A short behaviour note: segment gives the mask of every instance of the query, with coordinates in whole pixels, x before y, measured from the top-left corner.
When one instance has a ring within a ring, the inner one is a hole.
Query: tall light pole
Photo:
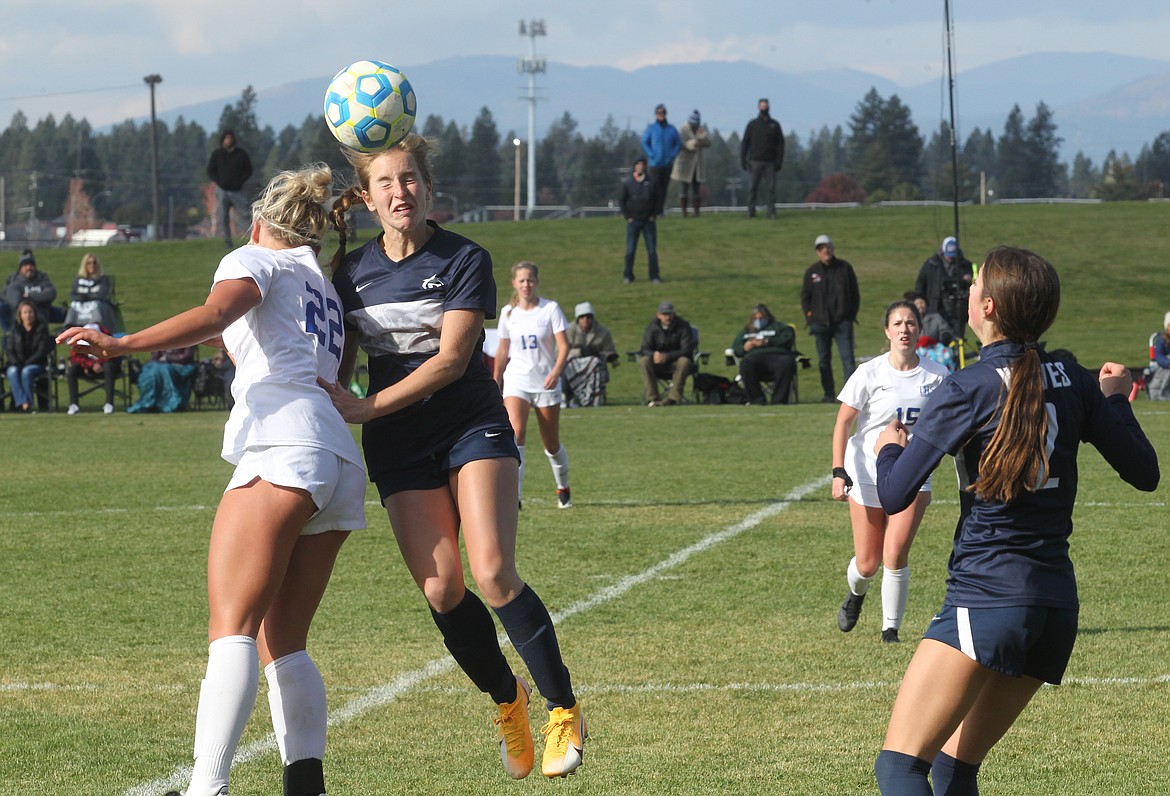
[[[150,87],[151,107],[151,146],[152,200],[152,221],[155,240],[159,239],[161,235],[159,208],[158,142],[155,97],[155,87],[163,81],[159,74],[152,74],[144,77],[144,82]]]
[[[520,220],[521,180],[521,142],[519,138],[513,138],[512,142],[514,147],[515,158],[514,189],[514,221]]]
[[[528,197],[526,217],[530,219],[534,212],[536,203],[535,152],[535,112],[537,99],[536,92],[536,75],[545,72],[547,67],[545,59],[536,57],[535,37],[547,35],[544,19],[527,21],[521,20],[519,24],[520,36],[526,36],[530,39],[529,57],[521,59],[518,63],[518,71],[528,75],[528,95],[520,98],[529,101],[528,132]]]

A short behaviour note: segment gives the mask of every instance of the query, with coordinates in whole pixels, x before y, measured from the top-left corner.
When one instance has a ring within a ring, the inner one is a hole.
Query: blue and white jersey
[[[896,418],[913,434],[917,420],[931,393],[944,380],[948,373],[945,367],[922,357],[917,367],[905,371],[894,368],[889,362],[889,354],[885,354],[861,364],[849,378],[837,397],[841,402],[857,410],[856,431],[848,440],[846,448],[845,467],[855,481],[872,485],[877,484],[875,444],[878,436],[890,421]],[[922,491],[930,491],[929,478]]]
[[[341,307],[336,293],[317,262],[315,252],[307,246],[278,250],[248,244],[225,255],[214,275],[214,282],[248,278],[258,286],[262,301],[223,330],[222,338],[238,369],[231,388],[235,402],[225,427],[222,456],[235,464],[246,449],[259,446],[298,445],[322,448],[361,466],[361,455],[350,431],[317,380],[336,381],[344,340]]]
[[[501,309],[497,330],[499,338],[509,340],[508,362],[503,377],[506,386],[528,392],[545,391],[544,382],[555,367],[557,356],[555,334],[567,331],[567,321],[557,302],[541,297],[536,308],[526,309],[508,304]]]
[[[370,393],[376,392],[398,382],[438,352],[445,311],[454,310],[479,310],[489,319],[495,317],[496,291],[490,254],[473,242],[427,221],[434,233],[423,247],[398,263],[389,259],[381,248],[381,235],[348,255],[332,280],[341,299],[346,324],[357,331],[360,345],[369,357]],[[506,416],[498,387],[485,366],[477,345],[462,377],[411,406],[365,424],[362,435],[372,476],[374,456],[390,451],[407,461],[428,455],[461,435],[465,429]]]
[[[981,458],[998,425],[1010,375],[1009,367],[1024,351],[1024,346],[1004,340],[983,346],[978,363],[950,375],[935,391],[915,427],[915,442],[924,442],[955,457],[960,490],[960,512],[949,568],[947,604],[971,607],[1030,605],[1078,607],[1076,582],[1068,544],[1078,483],[1077,454],[1081,441],[1093,443],[1124,479],[1142,488],[1152,459],[1154,485],[1157,481],[1157,458],[1137,424],[1125,396],[1104,397],[1096,377],[1078,365],[1040,353],[1045,386],[1044,397],[1048,420],[1046,448],[1049,463],[1034,491],[1023,491],[1009,503],[989,502],[965,490],[978,479]]]

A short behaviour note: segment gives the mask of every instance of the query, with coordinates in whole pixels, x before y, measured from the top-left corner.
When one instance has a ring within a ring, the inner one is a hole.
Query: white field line
[[[163,513],[174,512],[187,512],[194,513],[216,510],[216,505],[196,505],[183,506],[154,506],[130,509],[126,508],[84,509],[73,508],[51,511],[0,512],[0,520],[79,516],[139,514],[151,511]],[[1082,501],[1077,502],[1077,507],[1090,508],[1132,508],[1163,507],[1170,505],[1167,501]],[[581,507],[594,506],[615,506],[635,508],[662,505],[655,501],[621,500],[593,500],[581,503]],[[670,505],[709,505],[710,500],[694,499],[671,501]],[[940,506],[959,505],[959,500],[934,497],[931,505]],[[537,498],[529,499],[535,504],[552,503],[552,499]],[[381,508],[381,503],[376,500],[366,500],[365,506]]]
[[[898,686],[900,681],[857,681],[838,683],[793,682],[789,683],[758,682],[754,683],[670,683],[656,682],[633,684],[604,684],[582,685],[574,688],[575,693],[586,695],[611,695],[738,692],[775,693],[827,693],[886,689]],[[1170,684],[1170,673],[1147,677],[1070,677],[1064,679],[1062,686],[1103,687],[1139,687]],[[140,693],[142,688],[128,686],[121,688],[92,684],[8,683],[0,685],[0,692],[109,692],[133,690]],[[410,689],[414,693],[465,695],[478,695],[479,691],[469,686],[420,686]],[[190,689],[189,685],[172,684],[151,686],[152,691],[182,692]],[[338,709],[329,720],[333,726],[361,714],[345,715]],[[336,694],[359,689],[333,686],[330,690]],[[441,671],[449,671],[451,667],[447,666]]]
[[[806,495],[827,485],[829,477],[822,477],[794,489],[781,500],[751,514],[739,522],[708,535],[699,541],[676,552],[640,573],[626,577],[552,615],[554,625],[578,614],[619,598],[631,589],[649,581],[714,546],[732,539],[756,526],[766,519],[783,511]],[[370,690],[330,713],[329,724],[333,726],[361,716],[374,709],[392,702],[426,681],[452,670],[456,665],[450,657],[431,660],[419,669],[401,674],[393,680]],[[167,778],[144,783],[127,789],[124,796],[153,796],[169,788],[177,789],[187,782],[193,770],[189,765],[172,772]],[[233,758],[233,765],[244,764],[277,748],[274,734],[269,733],[265,738],[240,747]],[[507,643],[506,635],[500,634],[500,643]]]

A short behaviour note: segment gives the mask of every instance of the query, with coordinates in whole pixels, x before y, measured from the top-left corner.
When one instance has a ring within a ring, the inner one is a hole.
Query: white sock
[[[305,759],[324,759],[327,719],[326,691],[320,672],[306,651],[302,650],[280,658],[264,667],[269,688],[268,697],[275,734],[284,766]]]
[[[567,452],[563,443],[555,454],[549,453],[546,449],[545,453],[549,460],[554,477],[555,482],[558,490],[567,489],[569,486],[568,473],[569,469]]]
[[[856,595],[862,596],[866,594],[874,576],[866,577],[862,576],[856,566],[856,556],[850,560],[847,570],[847,582],[851,592]]]
[[[186,791],[187,796],[216,796],[227,786],[232,759],[243,731],[255,705],[259,679],[256,640],[247,636],[227,636],[214,640],[209,646],[207,669],[201,687],[196,726],[194,750],[195,762],[191,783]]]
[[[908,565],[902,568],[894,570],[886,569],[883,574],[881,590],[882,594],[883,614],[883,630],[891,628],[899,629],[907,606],[910,577],[910,569]]]
[[[520,457],[519,463],[518,484],[518,500],[522,500],[523,483],[525,471],[525,445],[517,445]]]

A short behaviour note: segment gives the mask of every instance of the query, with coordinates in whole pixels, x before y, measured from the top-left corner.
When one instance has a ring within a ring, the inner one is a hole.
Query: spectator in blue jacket
[[[669,185],[673,163],[681,149],[682,143],[677,129],[667,122],[667,111],[665,105],[659,103],[655,110],[655,121],[648,125],[641,139],[642,148],[647,160],[648,170],[655,189],[655,216],[661,216],[664,211],[666,193]]]

